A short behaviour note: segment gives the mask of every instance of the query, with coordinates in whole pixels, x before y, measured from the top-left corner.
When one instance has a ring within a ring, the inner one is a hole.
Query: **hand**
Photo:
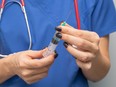
[[[79,30],[75,29],[69,25],[68,24],[65,26],[60,26],[55,29],[61,33],[56,34],[58,35],[55,35],[65,41],[64,45],[68,51],[70,53],[74,56],[78,65],[81,69],[86,70],[90,69],[92,67],[92,63],[94,59],[95,60],[97,56],[97,55],[99,52],[99,41],[100,39],[98,35],[94,32],[87,31],[83,30]]]
[[[26,51],[13,54],[10,55],[6,58],[10,58],[8,59],[10,60],[8,65],[12,66],[10,68],[13,72],[16,76],[17,75],[23,79],[26,83],[31,84],[47,76],[48,72],[48,71],[50,67],[54,61],[54,56],[55,58],[57,54],[53,53],[53,54],[45,58],[42,58],[42,55],[45,50],[35,51],[34,51],[28,50],[30,51]]]

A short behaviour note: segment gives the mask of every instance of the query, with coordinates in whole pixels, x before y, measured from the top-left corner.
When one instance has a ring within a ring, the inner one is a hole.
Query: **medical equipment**
[[[10,0],[6,2],[6,0],[2,0],[2,2],[0,10],[0,22],[2,19],[2,15],[4,11],[5,7],[6,6],[10,3],[14,3],[18,4],[21,8],[22,11],[24,15],[25,20],[28,33],[29,40],[30,44],[29,42],[29,46],[28,50],[30,50],[32,46],[32,38],[30,30],[30,28],[27,15],[25,8],[25,5],[24,0],[20,0],[20,2],[16,0]]]
[[[11,3],[15,3],[19,5],[20,6],[22,11],[24,15],[25,20],[27,29],[29,40],[30,43],[29,44],[28,50],[30,50],[32,46],[32,38],[30,30],[30,28],[27,15],[25,8],[25,5],[24,0],[20,0],[20,2],[16,0],[10,0],[6,2],[6,0],[2,0],[2,2],[0,10],[0,22],[2,19],[2,17],[5,7],[6,6]],[[8,55],[4,55],[0,54],[0,57],[6,57]]]
[[[6,0],[0,0],[2,1],[0,9],[0,22],[2,20],[2,16],[5,8],[8,4],[13,3],[14,3],[18,4],[21,8],[22,12],[23,12],[26,24],[28,34],[29,40],[29,45],[28,50],[30,50],[32,46],[32,38],[29,24],[27,14],[25,9],[25,5],[24,0],[16,1],[18,0],[10,0],[6,2]],[[78,6],[78,0],[74,0],[74,4],[75,8],[76,18],[78,29],[80,29],[80,20]],[[57,45],[58,44],[54,45],[54,43],[50,43],[50,46],[49,44],[48,49],[52,50],[53,51],[56,49]],[[57,32],[56,32],[54,36],[54,39],[53,40],[57,42],[58,42],[61,40],[55,37],[55,36]],[[0,54],[0,57],[5,57],[8,55],[4,55]],[[69,14],[66,20],[64,21],[66,21],[70,15],[71,14]],[[65,22],[63,23],[65,26]],[[45,55],[48,53],[43,54]]]
[[[60,40],[60,38],[56,37],[56,34],[59,32],[57,31],[56,31],[51,42],[50,43],[47,50],[43,53],[43,57],[46,57],[52,54],[55,50]],[[80,19],[79,15],[78,4],[77,0],[74,0],[75,11],[77,24],[78,30],[82,29],[81,28]],[[68,19],[70,15],[72,10],[71,10],[64,23],[63,21],[61,24],[63,26],[67,25],[66,24],[66,22]],[[71,46],[77,49],[77,46],[73,45]]]
[[[60,32],[56,31],[52,39],[52,40],[49,45],[47,50],[43,53],[43,57],[46,57],[50,55],[55,52],[56,47],[57,47],[60,40],[61,39],[55,36]],[[65,26],[66,24],[66,22],[64,22],[60,24],[62,25],[60,26]]]

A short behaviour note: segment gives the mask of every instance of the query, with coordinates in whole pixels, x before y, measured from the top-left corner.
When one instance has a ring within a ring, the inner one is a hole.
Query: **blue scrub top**
[[[71,14],[70,15],[67,21],[70,25],[76,28],[77,28],[74,8],[74,4],[73,0],[25,0],[26,7],[26,11],[28,16],[30,28],[31,28],[32,40],[32,50],[40,50],[48,45],[52,38],[54,34],[55,30],[54,28],[59,25],[62,20],[66,20],[69,14]],[[57,52],[60,54],[53,64],[50,69],[47,77],[31,85],[26,84],[22,79],[17,76],[15,76],[6,81],[2,84],[0,84],[0,87],[88,87],[88,83],[81,70],[76,63],[75,59],[73,58],[71,54],[69,54],[63,45],[63,41],[62,40],[57,48]],[[20,51],[27,50],[29,45],[29,40],[26,26],[23,14],[18,4],[10,4],[6,6],[2,17],[2,21],[0,23],[0,54],[5,54],[5,55]],[[81,21],[81,28],[85,30],[93,31],[98,33],[100,37],[102,37],[116,30],[116,13],[114,7],[113,1],[111,0],[78,0],[79,2],[79,9]]]

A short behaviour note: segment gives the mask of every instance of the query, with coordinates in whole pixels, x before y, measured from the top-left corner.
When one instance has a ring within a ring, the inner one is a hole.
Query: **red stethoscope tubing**
[[[79,31],[81,28],[81,24],[79,12],[78,0],[74,0],[75,13],[76,17],[77,27]]]
[[[2,0],[1,7],[3,10],[5,3],[6,0]],[[24,0],[20,0],[23,7],[24,5],[25,7]]]

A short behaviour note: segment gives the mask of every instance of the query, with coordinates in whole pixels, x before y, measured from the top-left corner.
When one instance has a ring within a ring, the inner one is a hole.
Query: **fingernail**
[[[61,28],[57,27],[56,26],[55,30],[61,32],[63,30]]]
[[[65,47],[66,49],[68,47],[68,43],[66,42],[63,43]]]
[[[62,38],[62,34],[61,33],[57,33],[56,36],[57,37],[61,39]]]
[[[55,57],[55,60],[58,56],[58,53],[55,51],[54,59]]]

